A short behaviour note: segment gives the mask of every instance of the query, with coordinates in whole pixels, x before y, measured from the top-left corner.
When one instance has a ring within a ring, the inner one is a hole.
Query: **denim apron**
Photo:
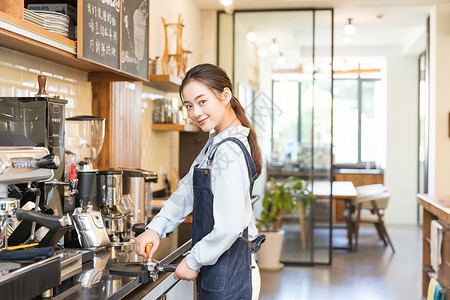
[[[248,228],[245,228],[243,235],[236,240],[229,249],[222,254],[214,265],[204,266],[201,268],[196,280],[197,288],[197,300],[212,299],[229,300],[243,299],[250,300],[252,295],[251,274],[251,260],[252,244],[248,239]],[[193,178],[193,189],[194,193],[192,239],[192,245],[194,245],[212,231],[214,225],[213,208],[214,196],[211,191],[211,174],[209,168],[198,168],[198,164],[194,169]],[[237,144],[242,150],[245,156],[250,182],[250,196],[253,186],[253,184],[257,177],[256,168],[253,161],[244,144],[237,138],[231,137],[223,140],[217,144],[215,149],[211,153],[208,158],[207,165],[211,165],[218,147],[223,143],[227,141],[231,141]]]

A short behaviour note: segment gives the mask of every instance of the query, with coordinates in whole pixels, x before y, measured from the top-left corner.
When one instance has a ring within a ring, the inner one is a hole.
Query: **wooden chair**
[[[354,211],[351,216],[350,223],[352,227],[350,231],[350,237],[351,239],[354,232],[355,236],[355,252],[358,248],[359,228],[361,223],[370,223],[375,225],[378,234],[380,238],[386,246],[389,244],[395,254],[395,250],[387,231],[384,222],[384,212],[388,205],[390,196],[386,186],[377,184],[378,185],[372,185],[356,187],[358,194],[356,198],[352,200],[352,204]]]

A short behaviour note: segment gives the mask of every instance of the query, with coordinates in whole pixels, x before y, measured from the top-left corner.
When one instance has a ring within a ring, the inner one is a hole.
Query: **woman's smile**
[[[197,121],[199,125],[203,125],[207,120],[209,117],[205,117],[207,118],[200,119]]]

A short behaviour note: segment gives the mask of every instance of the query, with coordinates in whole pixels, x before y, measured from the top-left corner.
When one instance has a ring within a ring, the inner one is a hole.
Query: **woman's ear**
[[[222,100],[223,102],[224,100],[226,105],[227,104],[231,101],[232,95],[232,94],[231,90],[227,87],[225,87],[222,92],[221,94]]]

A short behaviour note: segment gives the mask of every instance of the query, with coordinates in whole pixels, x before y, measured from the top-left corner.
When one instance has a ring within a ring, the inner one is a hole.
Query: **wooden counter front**
[[[435,216],[439,219],[444,221],[448,224],[450,224],[450,195],[442,196],[436,195],[422,194],[418,194],[418,204],[423,206],[423,208]]]
[[[423,236],[422,242],[423,250],[423,260],[422,264],[423,268],[422,277],[422,299],[426,298],[429,281],[432,277],[437,279],[444,289],[445,293],[445,299],[450,299],[450,293],[449,289],[450,285],[450,258],[450,233],[448,229],[450,224],[450,195],[446,196],[422,194],[418,194],[418,202],[423,208],[423,228],[422,226]],[[432,270],[430,258],[430,235],[431,221],[434,220],[438,220],[445,229],[443,232],[443,238],[441,250],[442,259],[442,263],[437,273]]]

